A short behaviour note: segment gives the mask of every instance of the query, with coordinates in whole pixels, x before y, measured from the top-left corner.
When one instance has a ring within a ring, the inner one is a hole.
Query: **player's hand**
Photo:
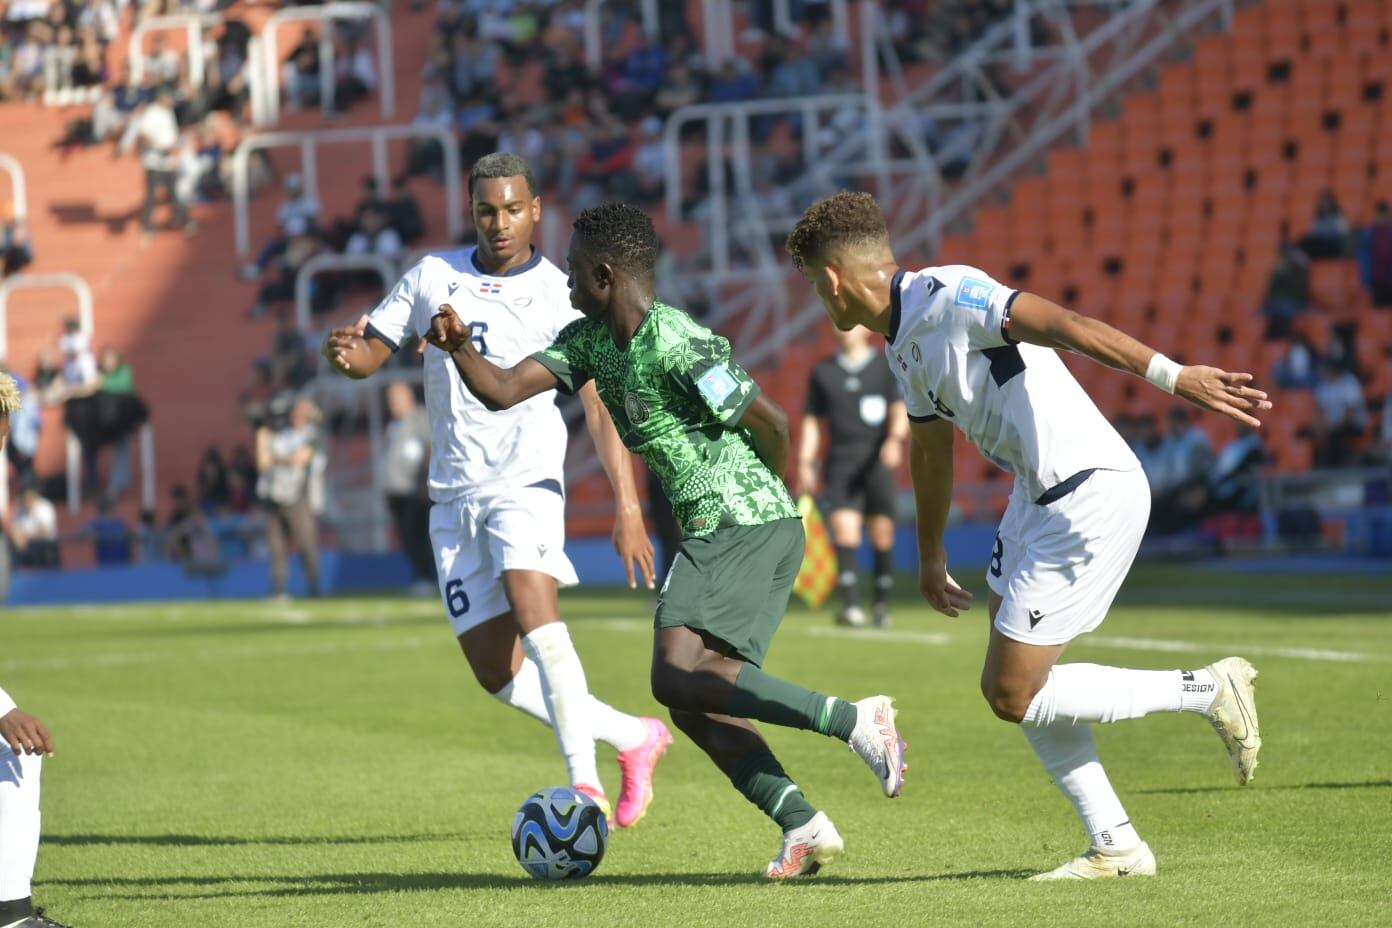
[[[920,589],[924,597],[936,611],[951,617],[957,617],[961,612],[969,609],[974,598],[973,594],[959,586],[947,572],[945,558],[920,557]]]
[[[430,327],[425,337],[429,343],[447,352],[453,353],[469,340],[469,333],[450,304],[442,304],[437,313],[432,319]]]
[[[0,718],[0,735],[16,754],[46,755],[51,757],[54,753],[52,740],[46,728],[40,720],[23,712],[17,708]]]
[[[341,372],[351,373],[351,365],[347,354],[355,346],[356,341],[364,337],[368,319],[368,315],[362,315],[352,326],[335,328],[330,331],[322,350],[323,356]]]
[[[637,589],[637,580],[640,576],[648,590],[655,589],[654,550],[639,512],[635,510],[627,513],[622,513],[616,518],[612,535],[612,542],[625,568],[629,589]],[[635,575],[635,563],[638,569]]]
[[[903,463],[904,455],[902,442],[891,438],[885,441],[881,448],[880,455],[881,462],[885,468],[892,472],[896,472]]]
[[[1191,364],[1182,368],[1176,382],[1175,394],[1201,408],[1225,415],[1247,426],[1258,428],[1262,423],[1251,413],[1272,409],[1266,393],[1249,386],[1254,377],[1248,373],[1231,373],[1217,368]]]

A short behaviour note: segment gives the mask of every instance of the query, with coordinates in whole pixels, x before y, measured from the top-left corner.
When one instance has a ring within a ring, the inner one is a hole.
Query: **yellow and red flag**
[[[824,521],[812,496],[804,493],[798,500],[798,507],[802,517],[806,536],[805,553],[793,590],[809,607],[818,608],[826,601],[836,584],[838,570],[835,551]]]

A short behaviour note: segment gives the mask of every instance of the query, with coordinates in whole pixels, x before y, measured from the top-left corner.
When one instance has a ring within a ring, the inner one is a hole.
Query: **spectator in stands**
[[[115,348],[109,346],[103,349],[98,363],[100,386],[94,397],[95,408],[100,431],[99,446],[113,443],[115,447],[106,493],[109,498],[117,499],[132,486],[131,441],[137,430],[148,418],[148,410],[145,403],[135,392],[133,370]],[[95,480],[97,463],[94,452],[87,473]]]
[[[295,216],[286,224],[288,239],[284,251],[273,261],[268,269],[271,275],[258,292],[257,300],[247,314],[252,318],[264,316],[269,306],[293,300],[295,296],[295,282],[299,269],[311,258],[325,250],[320,238],[304,219]]]
[[[248,280],[257,280],[269,265],[284,254],[292,238],[305,235],[317,230],[319,224],[320,204],[317,198],[304,190],[302,178],[297,172],[286,175],[283,185],[286,197],[277,209],[277,221],[280,234],[266,242],[260,250],[256,259],[242,268],[242,278]]]
[[[1161,491],[1156,497],[1152,510],[1152,525],[1158,533],[1177,531],[1196,523],[1207,503],[1207,486],[1214,455],[1207,434],[1193,422],[1186,407],[1171,408],[1168,417],[1168,431],[1158,444],[1153,460],[1154,474],[1151,484]]]
[[[206,514],[211,514],[228,505],[230,495],[229,474],[221,453],[217,447],[210,445],[202,455],[195,479],[195,490],[198,505]]]
[[[1392,308],[1392,212],[1386,200],[1377,202],[1373,221],[1360,233],[1357,254],[1360,279],[1369,292],[1374,305],[1381,308]]]
[[[452,61],[446,76],[451,90],[456,99],[463,99],[477,92],[492,93],[495,88],[496,77],[502,61],[501,50],[497,45],[480,41],[477,36],[461,30],[455,34],[450,49]]]
[[[134,81],[129,64],[122,65],[121,78],[113,85],[108,86],[93,108],[90,142],[100,143],[114,136],[118,138],[123,134],[133,115],[138,109],[152,99],[152,90]]]
[[[173,97],[168,89],[161,88],[130,122],[118,146],[123,154],[138,144],[145,173],[145,196],[141,211],[141,225],[147,234],[153,230],[153,213],[159,189],[164,190],[172,209],[175,226],[182,227],[189,235],[196,230],[196,225],[188,216],[186,203],[180,199],[176,191],[179,133],[172,105]]]
[[[354,36],[349,41],[344,53],[337,55],[335,61],[335,80],[334,103],[336,111],[345,112],[354,104],[370,95],[377,87],[377,74],[375,60],[366,42],[359,36]]]
[[[422,86],[420,107],[412,125],[431,128],[453,130],[455,115],[449,91],[442,79],[436,76],[428,78]],[[405,176],[410,177],[428,174],[440,180],[444,155],[438,140],[416,138],[409,141]]]
[[[1312,389],[1316,382],[1317,353],[1313,345],[1304,333],[1297,331],[1292,334],[1288,349],[1284,356],[1278,360],[1273,370],[1273,378],[1278,386],[1297,389]]]
[[[1383,396],[1380,420],[1378,444],[1375,449],[1375,455],[1377,459],[1392,466],[1392,394]]]
[[[669,68],[662,86],[654,97],[654,104],[658,112],[664,120],[673,112],[682,107],[699,103],[703,94],[703,89],[700,81],[686,64],[675,61]]]
[[[1267,325],[1264,337],[1268,340],[1287,338],[1290,334],[1292,321],[1295,316],[1308,310],[1310,299],[1308,257],[1300,247],[1290,241],[1283,241],[1279,247],[1277,260],[1269,278],[1266,297],[1260,312],[1267,317]]]
[[[424,222],[417,199],[411,191],[405,177],[398,177],[393,181],[390,199],[385,202],[389,223],[398,233],[405,244],[410,245],[420,240],[424,234]]]
[[[319,40],[310,27],[302,29],[300,41],[291,51],[282,68],[282,79],[288,104],[293,109],[318,105],[320,96],[320,67]]]
[[[1257,513],[1259,506],[1260,495],[1259,472],[1268,459],[1258,430],[1234,423],[1236,436],[1221,448],[1215,458],[1208,477],[1208,512],[1212,514],[1233,513]]]
[[[634,191],[633,198],[642,204],[651,204],[661,199],[665,190],[666,151],[662,133],[662,123],[659,117],[651,115],[644,119],[640,125],[641,140],[636,148],[633,159]]]
[[[0,209],[0,277],[5,277],[18,272],[32,262],[33,255],[26,222],[17,216],[13,202],[7,200]]]
[[[396,381],[388,387],[386,393],[387,408],[392,421],[386,426],[380,465],[388,509],[392,517],[398,539],[412,567],[416,586],[433,592],[436,578],[433,550],[429,538],[429,501],[426,481],[430,444],[429,422],[424,410],[418,405],[412,386]]]
[[[318,546],[315,510],[317,506],[315,482],[318,478],[319,458],[318,410],[306,397],[294,402],[286,417],[258,430],[256,438],[256,456],[260,479],[258,493],[266,512],[266,540],[270,555],[272,596],[283,599],[287,591],[289,556],[292,548],[300,554],[311,596],[318,595]]]
[[[60,564],[56,510],[52,503],[41,496],[36,483],[31,481],[24,485],[20,498],[9,518],[7,532],[13,551],[15,564],[22,567],[57,568]]]
[[[143,66],[145,71],[154,77],[158,85],[171,88],[178,80],[183,59],[178,53],[168,48],[164,33],[156,31],[151,37],[151,52],[143,57]]]
[[[758,78],[742,59],[729,58],[723,62],[706,87],[705,102],[716,103],[731,103],[751,100],[759,96]]]
[[[1315,444],[1314,457],[1316,466],[1329,468],[1348,466],[1356,462],[1357,444],[1362,438],[1368,425],[1368,412],[1361,385],[1355,375],[1332,359],[1325,359],[1320,366],[1320,379],[1314,390],[1317,416],[1313,428],[1312,438]]]
[[[98,503],[98,514],[87,526],[86,534],[93,542],[94,558],[97,565],[104,566],[128,564],[133,560],[134,537],[130,528],[116,513],[114,499],[105,495]]]
[[[207,99],[209,110],[223,111],[239,122],[243,120],[249,97],[247,39],[241,36],[241,30],[233,27],[242,25],[236,21],[228,21],[224,26],[224,32],[218,43],[216,58],[207,69],[208,92]]]
[[[814,59],[791,46],[787,39],[780,36],[773,36],[766,45],[762,63],[767,82],[767,95],[775,97],[789,98],[816,95],[821,89],[821,73]]]
[[[1316,204],[1314,220],[1310,231],[1301,241],[1301,248],[1310,258],[1316,260],[1342,257],[1346,255],[1350,234],[1350,227],[1332,191],[1326,189],[1320,193]]]
[[[357,231],[351,236],[346,244],[345,253],[351,255],[371,255],[397,260],[404,249],[401,237],[397,230],[390,225],[390,214],[385,204],[377,203],[365,210],[360,217]]]
[[[165,557],[170,561],[182,565],[189,573],[209,574],[222,572],[226,568],[219,543],[205,514],[191,502],[187,488],[180,484],[172,488],[172,511],[163,533]]]

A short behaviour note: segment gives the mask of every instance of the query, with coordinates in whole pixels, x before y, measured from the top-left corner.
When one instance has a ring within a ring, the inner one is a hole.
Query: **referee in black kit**
[[[895,495],[894,474],[904,461],[904,447],[909,435],[909,422],[892,374],[882,353],[871,348],[869,331],[859,326],[848,332],[837,332],[840,352],[816,365],[811,376],[799,444],[798,466],[799,492],[816,494],[820,483],[822,504],[837,553],[841,607],[836,616],[837,624],[858,626],[867,623],[861,604],[857,568],[863,526],[868,529],[874,558],[874,622],[879,628],[890,625],[888,602],[893,583],[893,548]],[[826,449],[823,479],[818,480],[822,449],[822,419],[826,420]]]

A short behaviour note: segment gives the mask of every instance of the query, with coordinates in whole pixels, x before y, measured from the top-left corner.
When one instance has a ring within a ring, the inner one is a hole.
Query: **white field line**
[[[1244,644],[1236,645],[1220,645],[1158,639],[1099,636],[1090,636],[1078,640],[1081,645],[1091,644],[1103,647],[1137,650],[1182,653],[1211,653],[1220,652],[1248,656],[1264,656],[1305,660],[1350,663],[1381,662],[1392,661],[1392,656],[1366,653],[1313,648],[1283,647]]]
[[[169,662],[216,662],[224,660],[404,651],[448,645],[443,635],[343,643],[307,642],[205,648],[185,650],[165,649],[46,658],[0,660],[0,672],[114,667]],[[1223,645],[1164,639],[1100,636],[1086,636],[1077,643],[1107,648],[1172,653],[1233,653],[1247,656],[1343,663],[1373,663],[1392,662],[1392,655],[1313,648],[1252,645]],[[954,638],[944,633],[814,626],[795,626],[796,632],[809,637],[939,646],[949,644]],[[578,628],[640,633],[649,633],[652,621],[645,618],[580,619]],[[361,617],[362,623],[380,623],[380,619]]]

